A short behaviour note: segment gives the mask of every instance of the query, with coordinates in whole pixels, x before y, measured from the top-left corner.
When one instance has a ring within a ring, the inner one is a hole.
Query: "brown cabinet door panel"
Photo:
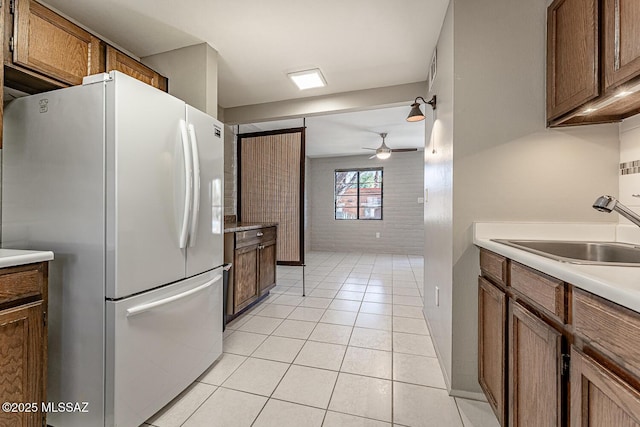
[[[479,302],[478,337],[478,368],[479,382],[500,424],[505,425],[506,410],[505,403],[506,390],[505,386],[506,334],[507,298],[505,292],[493,285],[481,276],[478,282],[479,289],[478,298]]]
[[[603,46],[605,74],[605,89],[610,90],[635,77],[640,75],[640,2],[636,0],[604,0],[604,39]]]
[[[597,0],[556,0],[548,7],[547,24],[547,119],[552,120],[578,107],[595,98],[599,95],[598,6]]]
[[[234,303],[235,311],[236,312],[253,301],[258,295],[257,281],[258,245],[252,247],[244,248],[235,252],[235,261],[234,265],[235,275]]]
[[[509,309],[509,409],[509,425],[513,427],[545,427],[562,425],[562,411],[561,368],[561,334],[538,318],[534,316],[518,303],[511,302]]]
[[[259,251],[259,290],[261,294],[275,286],[276,278],[276,259],[277,255],[275,243],[268,245],[263,245]]]
[[[39,406],[44,397],[43,393],[45,380],[43,367],[44,361],[43,302],[38,302],[0,312],[0,379],[0,398],[1,402],[22,403],[35,403]],[[0,426],[42,426],[42,415],[39,409],[34,412],[21,411],[11,412],[0,411]]]
[[[640,426],[640,393],[614,374],[589,357],[572,348],[571,355],[571,371],[570,375],[571,389],[571,426],[578,427],[587,427],[608,426],[625,427]]]
[[[86,31],[36,2],[32,0],[16,0],[14,24],[14,36],[15,42],[13,57],[14,63],[72,85],[82,84],[82,77],[104,71],[100,69],[100,40]]]
[[[119,71],[152,86],[162,90],[167,90],[167,85],[166,78],[145,65],[110,46],[107,46],[106,51],[106,71],[108,72],[114,70]]]

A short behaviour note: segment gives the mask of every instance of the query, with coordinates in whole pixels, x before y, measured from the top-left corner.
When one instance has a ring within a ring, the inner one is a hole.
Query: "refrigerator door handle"
[[[192,180],[193,176],[189,139],[188,135],[186,122],[184,120],[180,120],[180,127],[183,149],[185,172],[185,188],[184,211],[181,229],[179,237],[179,246],[181,249],[186,247],[189,228],[190,211],[192,203],[192,188],[193,184]]]
[[[194,181],[193,188],[193,198],[190,235],[189,240],[189,246],[191,247],[195,246],[196,239],[200,205],[200,166],[198,145],[196,135],[194,124],[189,124],[188,127],[189,135],[191,142],[191,150],[193,162],[193,177]]]
[[[189,296],[202,291],[210,287],[224,276],[218,274],[211,280],[197,287],[173,296],[152,302],[140,305],[127,309],[126,317],[134,316],[148,311],[161,306],[166,305]]]

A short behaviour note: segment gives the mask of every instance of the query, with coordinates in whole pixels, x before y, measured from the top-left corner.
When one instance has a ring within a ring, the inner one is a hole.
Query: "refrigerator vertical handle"
[[[179,123],[183,148],[184,163],[185,169],[185,186],[184,209],[183,218],[179,238],[179,246],[181,249],[186,247],[189,228],[190,211],[192,202],[192,188],[193,184],[192,180],[193,174],[191,160],[190,146],[189,141],[186,122],[181,119]]]
[[[189,135],[191,142],[191,150],[193,162],[193,177],[194,181],[193,188],[193,201],[192,205],[191,228],[189,236],[189,246],[191,247],[195,246],[200,206],[200,166],[198,145],[196,135],[194,124],[189,124],[188,127]]]

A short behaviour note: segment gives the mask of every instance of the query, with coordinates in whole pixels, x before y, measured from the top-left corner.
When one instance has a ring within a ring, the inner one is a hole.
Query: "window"
[[[364,220],[382,220],[382,185],[383,169],[354,169],[352,170],[335,170],[335,220],[342,220],[357,219]]]

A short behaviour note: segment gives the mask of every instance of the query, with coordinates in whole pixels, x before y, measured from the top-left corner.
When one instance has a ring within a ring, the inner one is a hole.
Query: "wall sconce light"
[[[429,104],[434,111],[436,108],[436,94],[428,101],[424,101],[426,100],[420,96],[416,98],[414,102],[411,106],[411,110],[406,120],[409,122],[413,122],[420,121],[426,119],[420,108],[420,103],[417,101],[421,100],[425,104]]]

